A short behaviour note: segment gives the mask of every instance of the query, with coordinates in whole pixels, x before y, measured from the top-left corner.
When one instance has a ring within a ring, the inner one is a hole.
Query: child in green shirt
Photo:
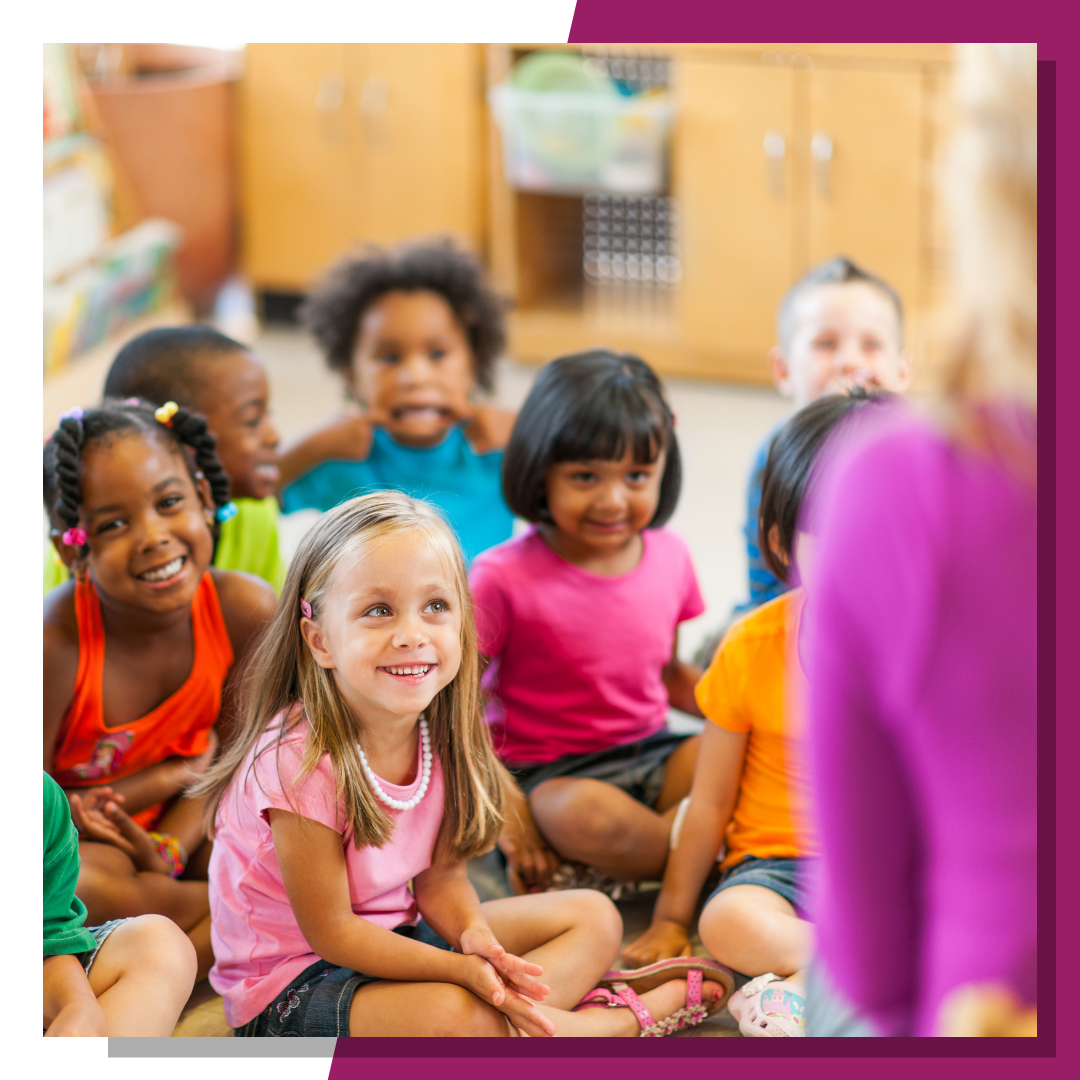
[[[269,416],[269,385],[263,365],[246,347],[207,326],[185,326],[154,329],[136,337],[119,351],[105,380],[104,397],[122,398],[139,397],[159,407],[169,400],[204,416],[217,442],[216,452],[231,482],[233,516],[222,520],[213,565],[219,569],[244,571],[259,576],[280,591],[285,571],[277,534],[278,433]],[[45,568],[45,592],[68,579],[67,570],[54,551]]]
[[[86,928],[87,910],[74,892],[80,869],[78,837],[64,792],[47,773],[43,774],[43,1033],[50,1036],[170,1036],[193,987],[197,964],[194,946],[174,922],[158,914],[113,920],[97,927]],[[109,798],[109,788],[95,790],[95,798]]]

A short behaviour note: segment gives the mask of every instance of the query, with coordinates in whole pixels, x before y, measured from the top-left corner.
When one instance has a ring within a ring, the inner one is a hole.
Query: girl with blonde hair
[[[394,492],[378,492],[344,503],[322,517],[302,541],[249,677],[241,733],[200,785],[215,818],[210,893],[215,961],[210,983],[224,996],[227,1021],[245,1036],[625,1035],[660,1034],[700,1019],[708,1008],[687,995],[715,1004],[721,988],[683,970],[640,995],[622,993],[624,1007],[570,1011],[606,974],[620,947],[621,919],[610,899],[587,889],[480,903],[465,874],[465,860],[496,844],[509,778],[492,751],[480,703],[478,651],[463,556],[448,526],[433,506]]]

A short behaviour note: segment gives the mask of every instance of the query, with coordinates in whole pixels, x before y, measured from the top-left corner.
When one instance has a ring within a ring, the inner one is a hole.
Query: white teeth
[[[400,666],[386,668],[390,673],[396,675],[424,675],[429,671],[432,665],[426,665]]]
[[[162,581],[172,577],[179,573],[183,565],[184,560],[184,556],[180,556],[164,566],[154,570],[148,571],[139,575],[140,579],[150,582]]]

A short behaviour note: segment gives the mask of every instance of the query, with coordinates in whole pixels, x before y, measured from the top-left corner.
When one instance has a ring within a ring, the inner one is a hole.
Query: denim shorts
[[[88,975],[101,947],[114,930],[128,919],[121,918],[110,920],[99,926],[85,928],[95,939],[95,946],[90,950],[74,954],[83,966],[84,971]]]
[[[344,1037],[349,1035],[349,1020],[352,998],[360,987],[384,979],[330,963],[320,959],[303,971],[255,1018],[235,1030],[235,1037]],[[454,951],[422,918],[417,926],[399,926],[393,932],[444,950]]]
[[[661,730],[646,738],[600,751],[564,756],[546,764],[536,765],[505,763],[526,795],[546,780],[558,778],[590,778],[609,783],[628,793],[633,799],[650,807],[654,806],[663,786],[667,759],[689,735]]]
[[[736,885],[755,885],[767,888],[778,894],[794,907],[801,917],[807,910],[807,897],[804,885],[804,877],[807,868],[805,859],[773,858],[759,858],[749,854],[739,863],[724,872],[717,887],[706,899],[706,905],[723,890]]]

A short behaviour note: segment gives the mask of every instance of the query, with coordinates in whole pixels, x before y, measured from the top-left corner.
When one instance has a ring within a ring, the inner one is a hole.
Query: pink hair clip
[[[129,397],[123,400],[123,406],[138,406],[140,403],[140,399],[137,397]]]
[[[308,618],[312,618],[312,609],[310,603],[305,599],[301,597],[300,603],[301,610],[303,615]]]
[[[66,530],[62,535],[61,539],[64,544],[70,546],[79,547],[86,544],[88,536],[86,530],[80,527],[74,527]]]

